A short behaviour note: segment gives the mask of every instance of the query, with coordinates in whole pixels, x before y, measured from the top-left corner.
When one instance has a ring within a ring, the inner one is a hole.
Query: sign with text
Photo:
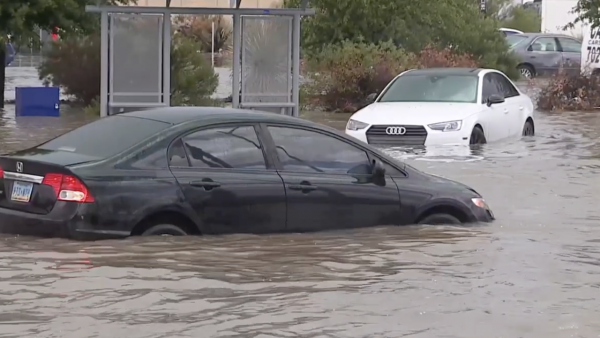
[[[592,29],[589,25],[584,28],[581,55],[581,69],[582,73],[587,74],[594,72],[594,70],[600,68],[600,27]]]

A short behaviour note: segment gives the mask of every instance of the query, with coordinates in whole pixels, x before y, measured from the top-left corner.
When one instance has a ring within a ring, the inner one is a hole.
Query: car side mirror
[[[488,107],[489,107],[494,104],[497,104],[505,102],[505,98],[502,96],[498,94],[493,94],[488,97],[487,102],[486,102]]]
[[[371,173],[373,177],[385,177],[385,168],[382,162],[379,161],[374,159],[372,162]]]
[[[377,99],[378,93],[373,93],[369,94],[366,98],[366,101],[370,103],[374,102]]]

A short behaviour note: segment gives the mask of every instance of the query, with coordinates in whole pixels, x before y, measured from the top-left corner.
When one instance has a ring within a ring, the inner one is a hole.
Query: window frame
[[[185,130],[177,134],[171,141],[167,149],[167,162],[170,169],[197,171],[231,171],[238,172],[236,171],[250,172],[273,171],[275,170],[273,163],[267,153],[264,138],[261,134],[262,131],[258,123],[252,122],[237,122],[233,123],[229,122],[230,123],[221,123],[206,125]],[[241,127],[252,127],[256,133],[261,149],[265,163],[265,168],[258,169],[242,168],[213,168],[193,167],[188,152],[183,141],[183,138],[195,133],[206,130],[233,127]],[[183,142],[183,147],[189,166],[171,166],[170,159],[171,148],[179,141]]]
[[[504,79],[511,87],[515,91],[516,95],[508,96],[507,97],[504,93],[500,92],[504,97],[506,99],[514,98],[518,97],[522,94],[514,84],[503,74],[499,72],[493,71],[489,71],[483,75],[481,83],[482,83],[481,92],[481,104],[486,104],[487,99],[484,94],[484,87],[486,76],[490,76],[491,80],[495,82],[499,80],[495,79],[495,77],[498,77]]]
[[[557,37],[556,39],[558,43],[558,46],[560,50],[560,52],[569,53],[581,53],[581,48],[583,45],[584,44],[580,41],[574,38],[564,37]],[[564,48],[563,44],[561,43],[561,39],[566,40],[570,40],[576,42],[580,45],[580,49],[577,51],[565,51]]]
[[[554,36],[539,36],[532,40],[526,50],[529,52],[539,52],[543,53],[554,52],[560,52],[562,51],[557,50],[555,51],[545,51],[547,50],[534,51],[532,48],[533,44],[535,44],[538,40],[543,39],[554,39],[555,44],[558,50],[560,46],[558,39]]]
[[[516,95],[506,96],[505,94],[504,98],[507,99],[517,97],[521,95],[520,91],[516,87],[504,74],[497,72],[490,72],[491,75],[492,73],[492,79],[494,76],[498,77],[503,80],[510,86],[509,89],[512,88]]]
[[[486,104],[489,97],[485,97],[484,92],[484,88],[486,80],[486,76],[488,76],[488,74],[493,81],[493,79],[491,76],[492,72],[488,72],[484,74],[481,80],[481,102],[479,103],[484,104]]]
[[[265,141],[264,145],[266,146],[268,155],[273,163],[276,170],[287,173],[314,175],[349,175],[345,173],[328,172],[324,173],[310,173],[284,170],[278,157],[276,145],[268,128],[271,127],[277,127],[303,130],[316,133],[336,139],[357,149],[365,152],[370,163],[374,159],[378,160],[394,169],[403,176],[394,175],[386,172],[386,175],[395,178],[408,178],[408,172],[391,163],[380,156],[372,152],[372,150],[364,146],[358,142],[351,141],[335,133],[312,127],[293,124],[268,122],[260,123],[260,127],[264,136]]]

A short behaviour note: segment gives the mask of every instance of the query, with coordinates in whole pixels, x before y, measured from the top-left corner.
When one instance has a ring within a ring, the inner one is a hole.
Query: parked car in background
[[[356,228],[383,225],[430,224],[452,224],[493,221],[494,216],[481,196],[471,188],[450,180],[427,174],[395,160],[375,149],[334,129],[305,120],[276,114],[214,107],[172,107],[108,116],[73,130],[38,146],[0,157],[0,230],[11,233],[89,238],[165,235],[300,232]]]
[[[500,31],[506,36],[517,34],[523,34],[523,32],[515,29],[505,28],[499,28]]]
[[[491,69],[463,68],[430,68],[405,71],[390,82],[371,104],[352,115],[347,124],[346,133],[366,143],[395,146],[465,145],[491,142],[514,136],[534,136],[533,104],[530,98],[519,90],[502,72]]]
[[[547,76],[556,74],[562,68],[568,73],[579,74],[581,67],[581,52],[582,42],[571,36],[558,34],[540,33],[525,33],[507,36],[506,39],[511,49],[519,58],[519,63],[518,68],[523,78],[531,78],[537,76]]]

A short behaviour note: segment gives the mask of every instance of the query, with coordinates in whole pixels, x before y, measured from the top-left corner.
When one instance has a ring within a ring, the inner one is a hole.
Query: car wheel
[[[534,127],[532,122],[530,121],[526,121],[524,127],[523,126],[522,136],[534,136]]]
[[[461,224],[460,220],[457,218],[449,214],[434,214],[424,218],[424,219],[419,222],[419,224],[438,225],[452,225]]]
[[[142,236],[185,236],[189,234],[185,230],[178,226],[170,224],[158,224],[150,227],[142,233]]]
[[[522,77],[526,79],[530,79],[534,77],[535,76],[535,72],[533,68],[531,66],[525,65],[520,65],[517,67],[521,76]]]
[[[473,130],[470,137],[469,142],[470,145],[483,144],[487,143],[485,135],[483,131],[480,127],[476,126]]]

